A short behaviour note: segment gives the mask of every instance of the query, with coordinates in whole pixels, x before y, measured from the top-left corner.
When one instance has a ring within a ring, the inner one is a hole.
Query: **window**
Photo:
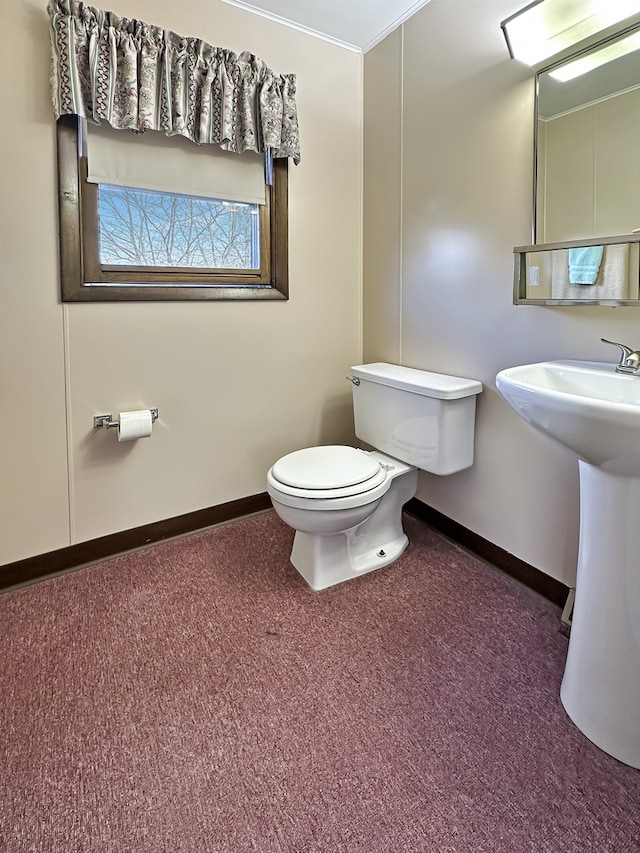
[[[100,183],[97,188],[98,226],[98,266],[159,268],[222,269],[252,271],[261,268],[259,205],[235,201],[109,185]]]
[[[264,203],[248,200],[243,187],[239,186],[237,199],[233,195],[233,174],[230,179],[232,187],[224,199],[198,195],[198,181],[179,192],[103,182],[100,177],[90,176],[83,121],[75,115],[63,116],[57,122],[62,301],[96,301],[288,299],[287,159],[274,159],[273,186],[264,186]],[[124,139],[126,131],[114,131]]]

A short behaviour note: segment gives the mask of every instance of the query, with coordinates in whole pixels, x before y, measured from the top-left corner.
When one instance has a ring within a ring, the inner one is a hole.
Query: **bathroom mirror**
[[[536,77],[533,245],[514,248],[514,304],[547,305],[640,305],[640,230],[640,169],[638,165],[638,141],[640,137],[640,24],[636,18],[632,25],[538,72]]]
[[[600,238],[596,245],[593,240],[569,241],[553,244],[540,244],[514,248],[514,304],[563,305],[640,305],[640,234]]]
[[[536,107],[534,243],[553,243],[629,234],[640,225],[640,169],[638,163],[638,141],[640,137],[640,27],[637,23],[622,32],[538,73],[537,78]]]

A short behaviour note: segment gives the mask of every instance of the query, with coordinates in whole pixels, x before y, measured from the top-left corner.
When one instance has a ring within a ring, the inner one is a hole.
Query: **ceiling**
[[[241,0],[221,0],[227,3],[312,34],[357,52],[366,52],[430,1],[428,0],[252,0],[248,2]]]

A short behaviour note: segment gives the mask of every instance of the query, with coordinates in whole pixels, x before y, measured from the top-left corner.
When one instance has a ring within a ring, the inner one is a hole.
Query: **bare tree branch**
[[[124,265],[247,269],[252,267],[252,231],[259,217],[252,215],[252,205],[186,196],[101,185],[99,194],[100,214],[100,258],[103,263]]]

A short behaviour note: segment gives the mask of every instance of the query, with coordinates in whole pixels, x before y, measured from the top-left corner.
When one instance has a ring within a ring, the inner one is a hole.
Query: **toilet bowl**
[[[275,510],[282,520],[296,531],[291,558],[292,563],[313,590],[319,590],[387,565],[397,559],[407,546],[408,539],[402,528],[401,515],[402,506],[414,495],[417,487],[417,469],[376,451],[369,452],[346,446],[321,446],[296,451],[280,459],[267,473],[267,488]]]
[[[482,389],[481,382],[383,363],[352,367],[352,382],[356,435],[375,449],[369,451],[342,445],[319,446],[295,451],[280,458],[267,472],[267,490],[278,517],[296,531],[290,561],[313,590],[320,590],[395,562],[409,544],[402,526],[402,508],[416,494],[419,469],[446,476],[473,464],[475,397]]]

